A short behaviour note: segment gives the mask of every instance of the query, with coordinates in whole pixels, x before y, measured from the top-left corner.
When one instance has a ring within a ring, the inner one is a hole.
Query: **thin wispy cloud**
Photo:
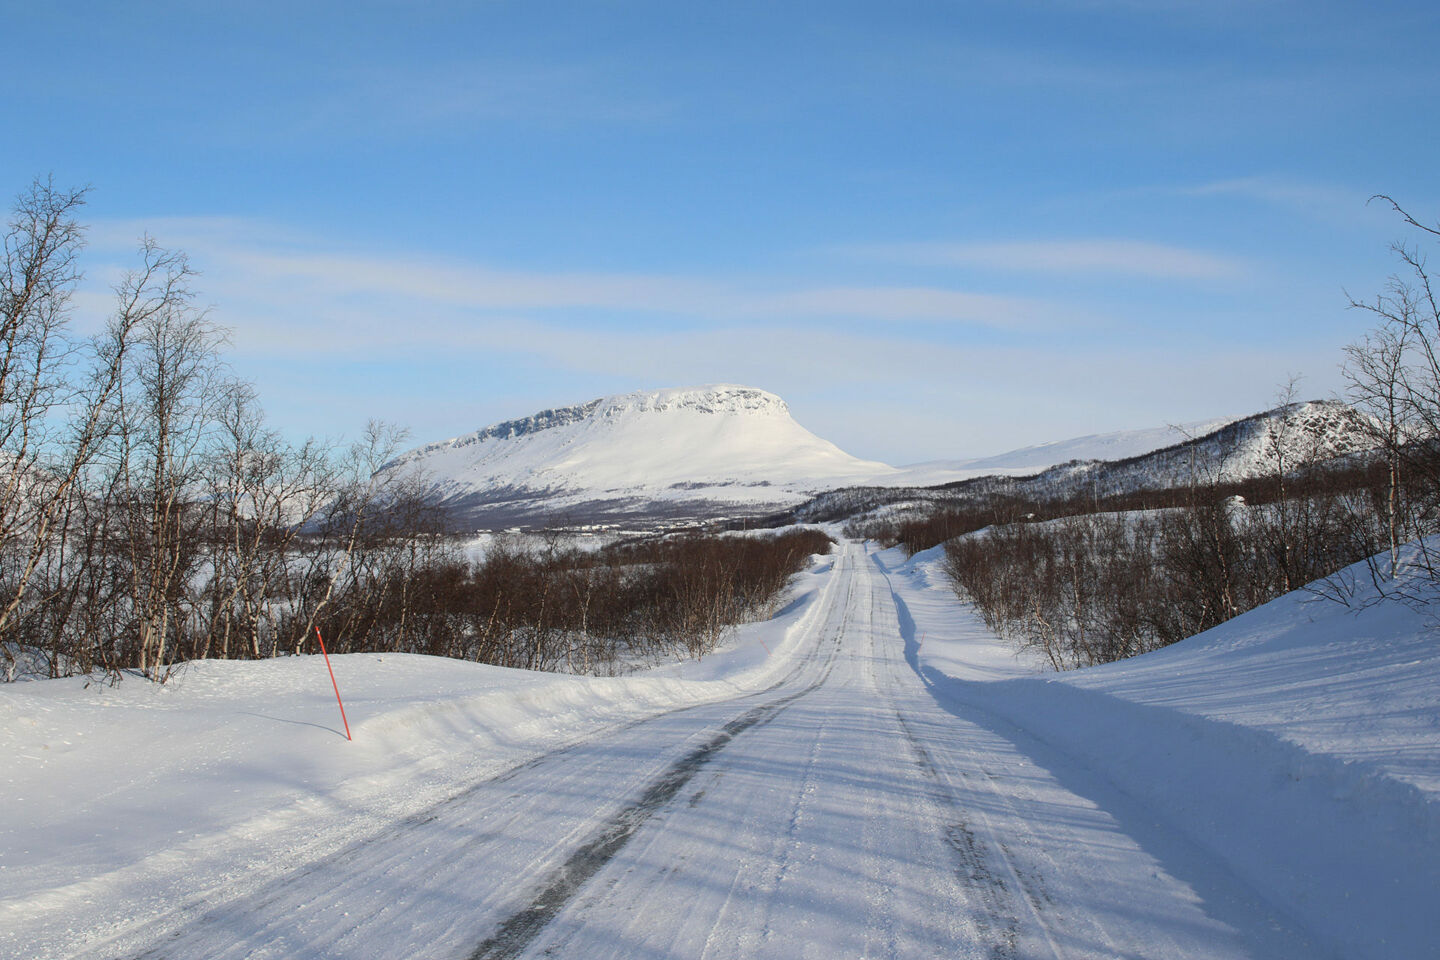
[[[1084,322],[1079,311],[1040,299],[934,286],[859,284],[841,286],[738,276],[714,278],[664,274],[507,269],[485,264],[454,262],[436,263],[410,253],[386,256],[315,248],[296,235],[279,232],[280,242],[268,244],[266,227],[254,223],[200,218],[192,223],[173,218],[150,225],[165,244],[177,240],[204,270],[206,294],[230,302],[269,303],[278,315],[300,314],[296,324],[313,329],[329,317],[351,323],[376,308],[392,318],[394,309],[404,309],[412,317],[404,328],[409,336],[424,337],[425,318],[465,311],[473,317],[496,313],[512,316],[518,311],[615,311],[683,318],[758,323],[780,320],[809,321],[831,318],[883,322],[948,323],[987,329],[1036,329]],[[123,250],[134,235],[133,224],[106,224],[96,233],[102,247]]]
[[[1093,406],[1108,401],[1116,418],[1137,389],[1137,369],[1156,369],[1144,388],[1158,396],[1199,395],[1213,379],[1214,360],[1142,358],[1099,317],[1040,298],[925,285],[841,284],[754,278],[502,268],[458,261],[434,263],[416,254],[357,252],[251,219],[174,218],[146,223],[162,242],[185,248],[203,272],[198,281],[217,321],[232,328],[236,363],[278,396],[287,397],[291,379],[267,372],[303,369],[325,387],[325,402],[337,410],[394,406],[425,440],[481,426],[487,415],[456,412],[390,373],[418,366],[464,383],[467,369],[549,370],[553,404],[587,399],[587,394],[657,384],[722,381],[755,383],[782,390],[823,392],[836,382],[879,388],[917,378],[958,409],[981,408],[1016,383],[1028,383],[1036,420],[1085,395]],[[1230,265],[1196,250],[1111,241],[1031,243],[902,246],[885,250],[885,256],[980,264],[990,269],[1131,272],[1186,279],[1229,275]],[[944,419],[952,448],[931,450],[930,456],[983,455],[1012,445],[1003,430]],[[91,235],[102,264],[122,264],[134,244],[138,223],[106,222]],[[884,429],[834,422],[818,406],[810,427],[851,431],[868,454],[904,460]],[[1247,377],[1276,361],[1257,348],[1246,352]],[[1049,334],[1078,324],[1095,335],[1062,343]],[[1116,426],[1115,421],[1079,421],[1062,429],[1083,432]],[[376,372],[360,382],[337,372],[346,368]],[[99,287],[86,304],[105,302]],[[1176,401],[1176,419],[1189,409]]]
[[[883,402],[896,383],[921,382],[945,405],[944,412],[900,406],[859,425],[850,409],[794,404],[803,423],[823,436],[852,428],[869,454],[897,463],[905,459],[892,436],[896,422],[917,416],[933,421],[933,458],[991,454],[1028,443],[1110,429],[1148,426],[1183,417],[1181,411],[1202,408],[1221,413],[1243,412],[1254,383],[1272,384],[1274,372],[1298,361],[1328,362],[1329,354],[1320,347],[1298,354],[1291,348],[1257,348],[1238,355],[1225,351],[1195,350],[1180,356],[1158,346],[1099,344],[1078,348],[1034,344],[1023,347],[939,344],[896,338],[883,331],[839,331],[822,338],[791,327],[769,331],[759,351],[752,330],[727,326],[654,335],[592,331],[541,321],[522,321],[493,340],[539,366],[581,378],[603,375],[643,386],[661,382],[691,383],[737,381],[784,389],[787,399],[830,390],[838,383]],[[955,411],[992,411],[996,398],[1016,383],[1027,384],[1024,393],[1008,399],[1025,415],[1021,419],[955,416]],[[550,400],[562,404],[589,399],[583,389],[569,388]],[[1204,407],[1217,388],[1231,399],[1229,405]],[[1142,411],[1133,406],[1137,391],[1153,399]],[[1043,426],[1017,430],[1016,423],[1032,421]],[[1311,384],[1323,393],[1329,384]]]
[[[958,49],[922,40],[917,49],[904,51],[908,57],[919,56],[921,64],[936,77],[947,82],[986,88],[1054,89],[1072,91],[1080,89],[1097,93],[1111,93],[1167,82],[1175,76],[1175,70],[1161,67],[1123,64],[1102,58],[1069,56],[1053,50],[1023,46],[965,45]]]
[[[482,266],[433,266],[419,261],[359,256],[331,255],[288,256],[256,251],[236,251],[232,262],[246,271],[282,280],[297,281],[333,291],[338,295],[379,294],[461,305],[480,310],[591,308],[648,311],[695,311],[697,307],[728,295],[720,287],[696,279],[638,274],[612,274],[562,271],[548,272],[503,270]]]
[[[246,153],[254,148],[257,130],[264,130],[266,142],[286,153],[323,141],[337,149],[351,149],[358,143],[412,144],[451,144],[492,137],[502,129],[511,139],[521,134],[592,133],[598,130],[641,128],[666,121],[679,111],[682,98],[676,92],[647,89],[627,76],[628,66],[621,62],[543,62],[493,57],[433,62],[371,63],[328,68],[315,64],[309,84],[303,87],[246,91],[223,111],[194,113],[183,121],[200,143],[217,140]]]
[[[1354,221],[1369,218],[1365,203],[1373,191],[1330,184],[1259,175],[1216,180],[1197,184],[1158,188],[1155,192],[1200,198],[1233,197],[1254,200],[1269,205],[1284,207],[1309,216],[1335,221]]]
[[[410,127],[503,120],[555,124],[600,124],[646,122],[666,117],[674,110],[674,98],[638,91],[625,80],[622,65],[591,63],[538,63],[522,61],[481,60],[347,72],[339,86],[316,100],[325,114],[366,121],[368,127],[392,132]]]
[[[975,267],[1009,272],[1074,274],[1101,273],[1167,279],[1211,280],[1240,277],[1248,273],[1248,265],[1237,259],[1203,251],[1139,241],[1103,239],[974,243],[916,243],[852,247],[847,250],[857,256],[922,266]]]
[[[958,322],[993,328],[1035,328],[1056,322],[1062,312],[1067,319],[1074,316],[1074,310],[1063,310],[1039,300],[1014,296],[1000,296],[933,287],[873,286],[848,286],[807,289],[749,299],[745,306],[748,312],[803,317],[845,317],[894,321]]]

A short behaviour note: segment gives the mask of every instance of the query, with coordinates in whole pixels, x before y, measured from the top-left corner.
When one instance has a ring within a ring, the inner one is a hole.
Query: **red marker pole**
[[[315,625],[315,630],[330,676],[345,729],[347,741],[353,741],[348,727],[348,723],[333,672],[319,627]]]

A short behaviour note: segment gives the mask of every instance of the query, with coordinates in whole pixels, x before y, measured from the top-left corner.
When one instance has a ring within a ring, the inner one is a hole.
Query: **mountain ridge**
[[[1373,447],[1373,437],[1354,410],[1337,401],[1309,401],[1241,417],[1218,418],[1186,425],[1099,434],[1031,446],[988,457],[898,467],[854,457],[795,422],[783,398],[761,389],[732,383],[622,393],[494,423],[471,433],[418,447],[392,460],[382,469],[413,473],[456,530],[511,526],[658,523],[833,513],[830,505],[945,499],[1002,485],[1046,495],[1105,494],[1176,485],[1201,465],[1218,480],[1242,479],[1262,472],[1275,452],[1286,458],[1343,456]],[[1129,455],[1107,458],[1082,456],[1094,452]]]
[[[779,522],[817,522],[843,520],[884,512],[905,513],[925,509],[934,504],[958,504],[974,498],[1001,496],[1044,501],[1077,497],[1095,498],[1180,487],[1190,484],[1231,483],[1273,475],[1278,463],[1287,464],[1287,471],[1303,463],[1342,462],[1351,457],[1369,455],[1377,446],[1375,427],[1364,415],[1340,401],[1318,400],[1293,403],[1226,422],[1214,431],[1161,448],[1115,460],[1074,459],[1040,470],[983,473],[946,483],[920,486],[876,485],[842,488],[825,492],[783,515],[770,519]]]

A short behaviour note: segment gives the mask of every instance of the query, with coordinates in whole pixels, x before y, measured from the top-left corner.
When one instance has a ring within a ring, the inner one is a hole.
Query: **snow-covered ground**
[[[723,653],[619,680],[539,675],[421,657],[354,655],[334,659],[356,741],[346,742],[321,659],[194,664],[163,689],[132,678],[113,688],[72,679],[1,686],[0,957],[937,957],[1435,957],[1434,906],[1440,891],[1440,651],[1423,615],[1390,604],[1353,611],[1292,595],[1194,639],[1128,663],[1057,676],[1017,657],[949,594],[935,552],[911,560],[848,543],[797,581],[794,601],[772,621],[743,628]]]
[[[1370,605],[1375,593],[1360,565],[1342,575],[1353,590],[1350,608],[1299,590],[1187,641],[1132,660],[1069,673],[1031,676],[1026,664],[1003,655],[974,611],[954,614],[941,567],[944,548],[934,548],[897,567],[894,579],[906,582],[915,665],[941,703],[960,714],[983,714],[1051,770],[1069,770],[1067,781],[1118,816],[1135,837],[1153,836],[1151,849],[1223,915],[1258,931],[1291,923],[1313,941],[1311,956],[1370,957],[1440,956],[1440,934],[1432,905],[1440,899],[1440,643],[1434,615],[1393,603]],[[1260,954],[1306,956],[1277,941]],[[1165,825],[1169,838],[1148,827],[1155,820]]]
[[[163,688],[131,676],[114,687],[81,677],[0,685],[0,754],[6,803],[0,821],[0,957],[66,957],[173,909],[283,874],[297,863],[314,861],[442,802],[467,786],[544,754],[660,712],[735,696],[770,683],[790,667],[789,656],[814,616],[828,562],[799,578],[796,601],[771,622],[743,627],[724,651],[698,662],[675,663],[636,678],[585,678],[530,672],[417,655],[352,654],[331,658],[354,740],[348,743],[325,663],[318,655],[263,661],[206,661],[189,664]]]

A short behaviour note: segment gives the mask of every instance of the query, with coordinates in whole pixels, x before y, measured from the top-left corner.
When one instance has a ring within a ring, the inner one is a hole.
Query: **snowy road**
[[[1046,957],[1314,957],[1327,955],[1241,884],[1150,816],[1126,817],[1123,796],[1103,807],[1066,787],[1080,775],[999,721],[927,686],[918,671],[914,630],[881,565],[857,543],[842,546],[788,677],[759,694],[661,714],[546,755],[476,784],[424,813],[229,899],[185,903],[124,936],[90,944],[86,957],[208,958],[519,957],[647,958]],[[1205,880],[1205,901],[1145,850],[1156,845]],[[1147,824],[1139,838],[1121,828],[1121,821]]]

